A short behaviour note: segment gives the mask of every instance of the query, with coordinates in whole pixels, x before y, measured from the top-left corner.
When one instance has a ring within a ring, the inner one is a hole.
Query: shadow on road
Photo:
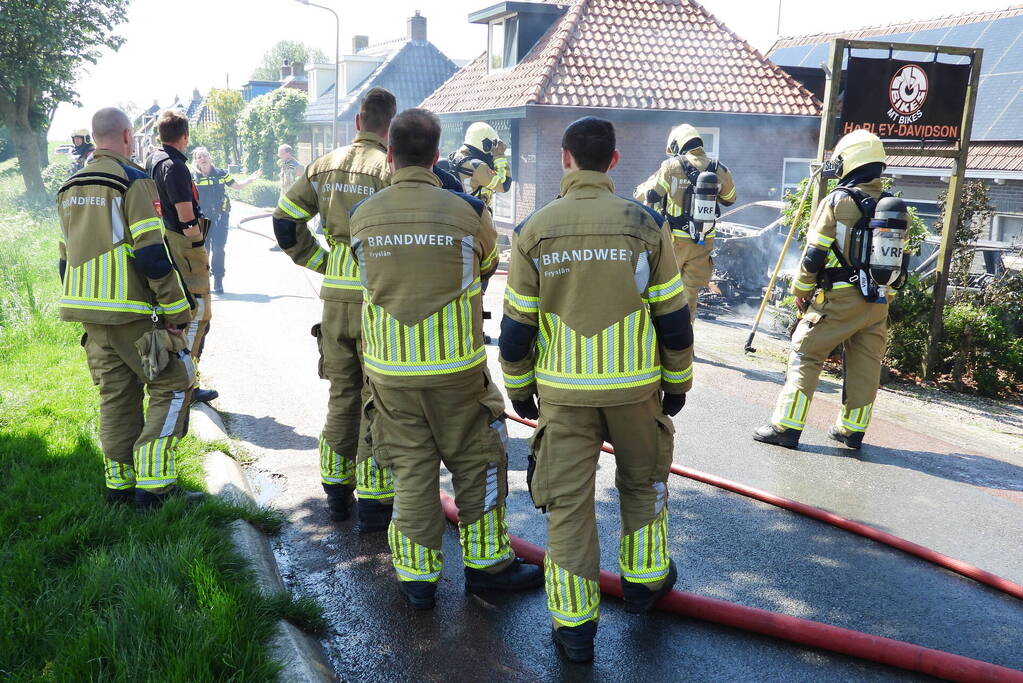
[[[268,295],[260,293],[246,293],[226,292],[223,294],[216,294],[217,300],[228,301],[239,301],[253,303],[267,303],[274,300],[281,299],[295,299],[312,300],[318,297],[311,295],[307,296],[293,295]]]
[[[318,448],[318,442],[315,438],[297,433],[293,426],[280,423],[273,417],[268,416],[256,417],[248,414],[220,411],[230,434],[249,442],[264,449],[271,450],[295,450],[310,449],[314,450]]]

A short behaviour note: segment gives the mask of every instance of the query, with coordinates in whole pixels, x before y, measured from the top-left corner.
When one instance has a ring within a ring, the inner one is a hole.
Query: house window
[[[809,164],[815,159],[805,158],[785,158],[783,161],[783,172],[782,191],[781,196],[783,197],[787,194],[796,193],[799,183],[804,179],[810,176]]]
[[[1023,244],[1023,215],[997,214],[994,219],[994,225],[993,238],[999,241],[1017,245]]]
[[[508,192],[496,193],[493,196],[493,214],[495,219],[507,223],[515,223],[514,202],[515,187],[514,182]]]
[[[509,17],[489,23],[489,38],[488,45],[489,71],[495,71],[509,68],[517,64],[518,17]]]
[[[718,153],[720,134],[720,128],[702,128],[698,127],[697,129],[704,144],[703,147],[708,156],[714,158],[718,158]]]

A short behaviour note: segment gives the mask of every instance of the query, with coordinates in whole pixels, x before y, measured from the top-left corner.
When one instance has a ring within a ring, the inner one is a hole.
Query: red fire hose
[[[673,464],[670,471],[675,474],[768,503],[800,514],[848,531],[918,557],[989,586],[1019,599],[1023,599],[1023,586],[967,563],[860,522],[856,522],[812,506],[677,464]],[[536,422],[506,413],[509,419],[536,429]],[[600,450],[613,455],[614,449],[605,444]]]
[[[839,627],[673,589],[657,603],[656,608],[685,616],[778,638],[806,646],[822,649],[952,681],[975,682],[1023,683],[1023,672],[942,651]],[[542,566],[545,553],[543,548],[511,535],[511,543],[517,555],[529,563]],[[621,599],[620,575],[601,570],[599,580],[601,592]],[[441,500],[447,519],[457,524],[457,508],[453,499],[442,491]]]

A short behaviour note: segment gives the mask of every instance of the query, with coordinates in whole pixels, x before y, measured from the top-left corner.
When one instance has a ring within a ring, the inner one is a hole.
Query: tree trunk
[[[48,140],[47,142],[48,126],[47,128],[36,132],[36,136],[38,141],[41,168],[44,168],[49,165],[48,152]]]
[[[44,196],[46,191],[41,174],[42,169],[37,135],[30,124],[29,115],[32,94],[31,89],[25,86],[18,86],[13,101],[7,93],[0,90],[0,112],[8,129],[18,157],[20,169],[25,185],[27,193],[31,195]]]

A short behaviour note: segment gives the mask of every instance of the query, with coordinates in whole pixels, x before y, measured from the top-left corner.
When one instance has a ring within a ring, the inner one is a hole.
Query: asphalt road
[[[202,373],[222,393],[215,406],[254,460],[248,471],[263,501],[286,511],[291,523],[273,545],[287,585],[297,592],[315,596],[325,608],[333,631],[322,643],[342,679],[435,680],[821,680],[917,680],[904,672],[672,615],[629,616],[614,599],[603,603],[596,662],[590,668],[564,663],[551,644],[543,591],[485,600],[465,595],[455,530],[445,534],[446,563],[436,611],[420,613],[407,608],[396,586],[384,536],[352,534],[351,523],[329,523],[319,483],[316,441],[325,411],[326,383],[316,378],[316,346],[308,330],[321,316],[316,277],[293,265],[267,238],[233,229],[227,247],[226,293],[216,298]],[[836,384],[823,384],[811,412],[802,450],[798,453],[753,443],[749,432],[768,418],[781,378],[781,366],[732,354],[746,334],[723,321],[698,321],[696,384],[676,422],[675,462],[791,497],[873,525],[1023,583],[1023,450],[1017,441],[984,434],[920,402],[900,396],[882,395],[865,448],[854,458],[825,437],[840,395]],[[679,589],[936,648],[1023,670],[1023,603],[954,574],[832,527],[674,475],[670,483],[671,549],[680,569]],[[527,428],[511,423],[509,522],[513,533],[542,546],[546,537],[543,517],[531,507],[525,482]],[[616,570],[618,518],[610,455],[602,460],[596,488],[604,568]],[[488,309],[498,311],[504,282],[495,278],[487,293]],[[268,219],[244,226],[270,236]],[[235,219],[251,211],[242,205],[235,210]],[[496,337],[497,315],[487,328]]]

